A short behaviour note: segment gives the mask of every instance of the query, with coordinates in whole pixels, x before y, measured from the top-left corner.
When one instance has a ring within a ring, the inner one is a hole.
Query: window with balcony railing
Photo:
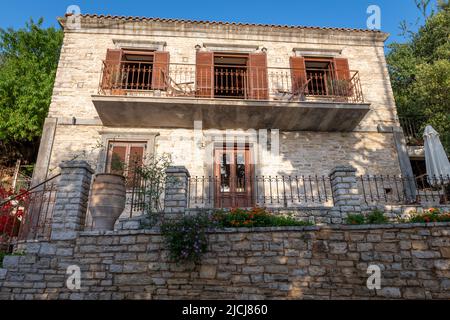
[[[99,93],[107,95],[132,95],[138,92],[142,94],[155,95],[162,97],[184,97],[226,99],[299,101],[325,101],[351,103],[360,103],[364,102],[358,71],[349,70],[347,58],[290,57],[290,68],[268,67],[266,53],[262,52],[250,53],[222,53],[203,51],[197,51],[196,64],[169,63],[169,53],[156,51],[109,50],[103,65],[102,78]]]

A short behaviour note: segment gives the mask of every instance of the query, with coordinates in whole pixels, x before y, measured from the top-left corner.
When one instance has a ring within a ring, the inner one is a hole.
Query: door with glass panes
[[[253,179],[254,169],[249,146],[245,146],[239,147],[235,145],[233,146],[215,148],[214,157],[215,194],[215,208],[222,208],[249,207],[254,206],[253,187],[254,182]]]

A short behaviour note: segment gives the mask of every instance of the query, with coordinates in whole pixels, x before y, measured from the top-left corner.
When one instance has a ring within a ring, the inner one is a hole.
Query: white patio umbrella
[[[425,129],[423,134],[424,140],[424,148],[425,154],[426,168],[428,179],[429,185],[436,186],[450,183],[450,163],[439,137],[438,133],[432,126],[428,125]]]

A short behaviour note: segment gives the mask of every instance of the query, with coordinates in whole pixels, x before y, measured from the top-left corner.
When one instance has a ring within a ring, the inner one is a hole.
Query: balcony
[[[104,126],[140,127],[193,128],[194,121],[202,121],[205,129],[213,128],[222,129],[236,128],[245,129],[275,128],[288,131],[352,131],[359,123],[369,110],[370,105],[364,102],[358,71],[349,71],[345,78],[339,77],[337,71],[318,69],[299,70],[287,68],[260,68],[232,65],[214,65],[214,67],[189,64],[171,64],[166,67],[150,63],[125,61],[113,66],[104,63],[100,85],[99,94],[93,96],[93,101]],[[298,76],[300,70],[304,76]]]
[[[424,144],[423,133],[425,128],[427,124],[429,124],[427,117],[420,115],[410,115],[408,116],[399,116],[399,121],[404,133],[406,142],[407,150],[410,158],[424,158]],[[449,132],[440,132],[440,140],[448,154],[450,154],[450,136]]]
[[[423,140],[423,124],[426,120],[425,117],[420,116],[416,116],[412,117],[408,116],[406,117],[399,117],[400,124],[403,129],[407,145],[408,146],[416,147],[423,146],[424,141]]]

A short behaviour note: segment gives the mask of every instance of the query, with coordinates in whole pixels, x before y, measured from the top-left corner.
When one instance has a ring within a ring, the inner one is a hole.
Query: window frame
[[[147,152],[148,143],[144,141],[130,141],[121,139],[119,140],[109,140],[107,146],[107,150],[105,167],[106,173],[111,173],[111,169],[113,152],[113,143],[120,147],[126,147],[125,156],[125,162],[128,166],[130,160],[131,152],[132,147],[143,147],[142,163],[145,163]],[[125,168],[123,174],[126,178],[129,175],[128,168]]]
[[[331,76],[331,80],[335,80],[337,75],[336,66],[334,61],[334,57],[312,57],[306,56],[302,58],[304,58],[305,70],[306,79],[308,79],[308,70],[307,63],[310,62],[321,62],[328,63],[328,68],[324,68],[323,71],[324,75],[322,85],[322,89],[321,94],[318,94],[318,96],[329,96],[330,94],[326,78],[326,77],[330,76],[326,73],[329,73]],[[308,87],[308,91],[314,91],[310,89],[310,84]],[[319,70],[315,71],[319,72]]]
[[[145,163],[155,155],[156,151],[156,138],[160,136],[160,132],[156,131],[142,132],[136,132],[109,130],[99,130],[101,147],[97,159],[96,171],[100,173],[107,173],[107,169],[106,167],[108,159],[108,146],[110,142],[118,141],[137,142],[143,142],[147,143],[147,147],[145,153]]]

